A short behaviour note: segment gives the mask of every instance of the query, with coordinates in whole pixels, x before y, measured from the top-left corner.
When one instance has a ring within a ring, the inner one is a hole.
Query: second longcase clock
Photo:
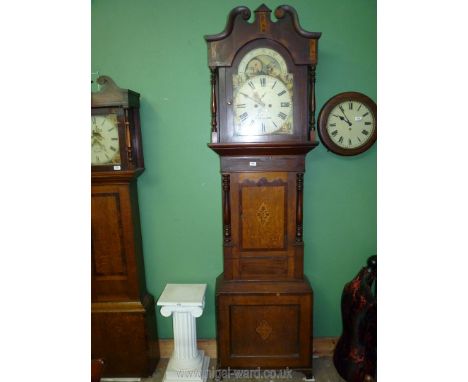
[[[302,222],[303,200],[303,180],[306,154],[315,147],[315,73],[319,33],[305,31],[300,27],[296,11],[288,6],[280,6],[275,10],[276,22],[271,22],[271,10],[263,5],[256,9],[253,22],[248,22],[252,12],[246,7],[237,7],[229,14],[225,30],[219,34],[206,36],[212,89],[211,95],[212,127],[210,148],[219,154],[221,162],[223,209],[224,271],[217,279],[216,296],[218,368],[246,368],[261,367],[276,368],[291,367],[311,370],[312,362],[311,338],[312,334],[313,290],[303,272],[303,258],[304,252]]]
[[[91,315],[92,345],[91,354],[93,358],[103,358],[105,362],[104,377],[146,377],[152,374],[159,358],[154,297],[147,292],[146,285],[137,186],[137,180],[144,170],[144,164],[139,116],[139,94],[130,90],[119,88],[109,76],[100,76],[97,82],[103,87],[100,91],[91,94],[91,282],[92,300]]]

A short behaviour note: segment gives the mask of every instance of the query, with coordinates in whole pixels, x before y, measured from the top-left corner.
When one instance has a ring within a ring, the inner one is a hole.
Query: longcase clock
[[[105,359],[105,377],[145,377],[151,375],[159,358],[156,327],[154,297],[147,292],[143,258],[137,189],[137,178],[144,171],[144,167],[139,116],[139,93],[117,87],[110,77],[102,76],[97,81],[102,87],[101,91],[91,94],[91,193],[92,265],[91,269],[92,311],[92,357]]]
[[[313,293],[311,285],[303,273],[303,180],[306,154],[317,146],[315,138],[315,73],[319,33],[305,31],[300,27],[296,11],[290,6],[280,6],[275,10],[276,22],[271,21],[271,10],[263,4],[255,12],[254,20],[249,23],[250,9],[240,6],[230,12],[224,32],[204,37],[208,46],[208,61],[211,74],[211,143],[207,145],[220,156],[222,185],[223,237],[224,268],[222,274],[217,278],[216,293],[218,368],[278,368],[291,367],[311,373],[312,361],[311,341],[312,337]]]

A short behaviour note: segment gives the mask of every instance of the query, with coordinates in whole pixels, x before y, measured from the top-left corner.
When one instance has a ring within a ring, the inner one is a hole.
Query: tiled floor
[[[329,357],[323,357],[321,358],[314,358],[314,377],[316,382],[345,382],[337,373],[333,365],[332,359]],[[276,381],[293,382],[302,381],[304,377],[304,373],[294,372],[283,374],[283,377],[276,378],[272,377],[272,373],[266,372],[260,376],[257,374],[253,374],[253,378],[240,377],[236,378],[232,377],[228,379],[235,379],[236,382],[240,382],[259,381],[263,380],[266,382]],[[161,382],[163,378],[168,359],[161,359],[154,374],[151,378],[142,379],[142,382]],[[215,368],[216,360],[210,360],[209,380],[213,380],[215,375]],[[223,379],[223,381],[227,382],[228,378]]]

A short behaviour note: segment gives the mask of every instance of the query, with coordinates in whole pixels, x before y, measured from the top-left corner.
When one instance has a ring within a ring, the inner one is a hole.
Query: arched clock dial
[[[280,134],[293,134],[293,79],[292,74],[288,73],[286,63],[282,55],[270,48],[263,47],[250,50],[244,55],[238,65],[237,74],[233,75],[233,96],[234,134],[240,136],[254,136]]]
[[[91,115],[91,161],[92,165],[97,165],[116,164],[120,163],[119,137],[118,130],[117,114],[110,114],[106,115]]]
[[[377,116],[375,103],[369,98],[361,93],[351,92],[339,94],[327,101],[319,115],[319,134],[324,144],[329,150],[341,155],[356,155],[365,151],[372,146],[376,139],[377,129]]]

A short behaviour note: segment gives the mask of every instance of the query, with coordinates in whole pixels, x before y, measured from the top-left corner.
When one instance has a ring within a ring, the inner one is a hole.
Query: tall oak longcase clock
[[[216,283],[218,368],[244,368],[255,367],[278,368],[288,367],[302,369],[311,374],[312,360],[312,340],[313,290],[303,271],[303,178],[305,170],[305,155],[318,145],[315,140],[315,73],[319,33],[305,31],[300,27],[296,11],[290,6],[281,6],[275,9],[276,22],[271,21],[271,10],[263,4],[255,12],[254,20],[250,23],[251,10],[242,6],[231,10],[224,31],[218,34],[205,36],[208,47],[208,61],[211,74],[211,143],[207,145],[221,157],[222,209],[224,268]]]
[[[92,318],[91,322],[92,334],[92,358],[104,358],[106,365],[104,375],[108,377],[143,377],[151,375],[159,358],[156,327],[154,297],[147,292],[142,247],[137,188],[137,178],[144,170],[144,166],[139,115],[139,94],[130,90],[118,88],[110,77],[102,76],[97,81],[102,87],[101,91],[92,93],[91,98],[91,242],[92,259],[91,264]]]

